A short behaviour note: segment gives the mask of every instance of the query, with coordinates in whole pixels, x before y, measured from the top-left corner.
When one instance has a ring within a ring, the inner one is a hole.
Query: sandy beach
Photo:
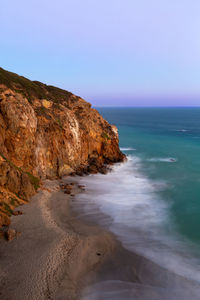
[[[14,240],[7,242],[4,240],[0,240],[0,297],[2,300],[11,299],[16,300],[27,299],[77,299],[80,289],[95,272],[99,267],[110,255],[116,247],[116,242],[113,235],[95,226],[87,226],[70,215],[69,208],[70,201],[73,201],[74,196],[66,194],[59,187],[60,181],[46,181],[44,188],[37,193],[33,198],[30,204],[20,207],[23,213],[22,215],[12,218],[11,228],[14,228],[19,234]],[[73,194],[82,191],[77,185],[73,185]],[[90,275],[86,279],[85,274]]]
[[[156,300],[165,299],[179,299],[182,281],[185,287],[190,284],[187,280],[175,275],[143,257],[125,249],[113,234],[102,228],[93,221],[87,220],[87,216],[82,216],[72,209],[75,202],[77,193],[85,193],[84,188],[80,187],[76,176],[58,181],[46,181],[42,189],[36,194],[28,205],[21,206],[22,215],[12,217],[11,228],[17,230],[18,236],[11,241],[0,240],[0,300],[44,300],[48,299],[57,300],[80,299],[86,300],[115,299],[152,299]],[[65,193],[59,186],[68,183],[72,183],[71,195]],[[186,293],[182,299],[187,299]]]

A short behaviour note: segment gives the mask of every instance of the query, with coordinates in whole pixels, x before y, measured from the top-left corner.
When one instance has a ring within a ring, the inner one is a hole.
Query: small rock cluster
[[[4,238],[3,237],[8,241],[11,241],[18,236],[22,234],[14,229],[7,227],[9,228],[5,227],[6,228],[2,227],[0,233],[0,237]]]
[[[67,184],[61,183],[60,188],[61,186],[61,188],[64,192],[64,193],[69,195],[74,196],[74,194],[72,194],[72,190],[73,190],[74,183],[65,183]]]

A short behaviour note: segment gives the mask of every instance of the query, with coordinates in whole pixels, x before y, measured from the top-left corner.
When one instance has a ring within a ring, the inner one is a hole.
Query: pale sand
[[[74,198],[60,190],[58,181],[47,181],[44,186],[49,190],[41,190],[38,194],[34,196],[30,204],[21,207],[23,215],[12,217],[12,227],[22,234],[10,242],[0,240],[0,300],[13,300],[72,299],[76,299],[79,294],[80,288],[86,284],[88,279],[84,275],[95,273],[101,263],[105,261],[114,250],[117,243],[113,235],[95,226],[87,226],[71,217],[69,213],[69,203]],[[73,195],[81,190],[75,185],[73,189]]]

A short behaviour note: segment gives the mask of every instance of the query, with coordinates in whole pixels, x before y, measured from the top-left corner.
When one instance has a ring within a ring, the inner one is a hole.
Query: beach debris
[[[72,188],[73,188],[71,184],[62,184],[60,185],[61,189],[63,189],[65,194],[71,194],[71,192]]]
[[[79,188],[83,190],[85,190],[85,186],[80,184],[79,183],[78,188]]]
[[[7,229],[4,234],[5,238],[9,241],[13,240],[17,235],[17,231],[14,229]]]
[[[71,194],[71,189],[65,189],[64,193],[67,194]]]
[[[22,211],[18,210],[17,211],[13,211],[12,215],[13,214],[15,216],[22,215],[23,214]]]
[[[65,189],[69,188],[72,189],[72,187],[71,183],[66,183],[68,184],[62,184],[60,185],[61,189]]]

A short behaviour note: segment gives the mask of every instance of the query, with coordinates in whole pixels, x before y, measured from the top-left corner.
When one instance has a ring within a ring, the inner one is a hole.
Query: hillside
[[[124,156],[120,151],[118,144],[118,137],[117,128],[104,120],[97,110],[93,109],[89,103],[67,91],[35,81],[31,81],[23,77],[0,68],[0,226],[4,226],[8,225],[14,208],[22,203],[26,203],[39,187],[44,179],[52,179],[72,174],[84,174],[100,172],[105,173],[107,164],[124,160]]]

